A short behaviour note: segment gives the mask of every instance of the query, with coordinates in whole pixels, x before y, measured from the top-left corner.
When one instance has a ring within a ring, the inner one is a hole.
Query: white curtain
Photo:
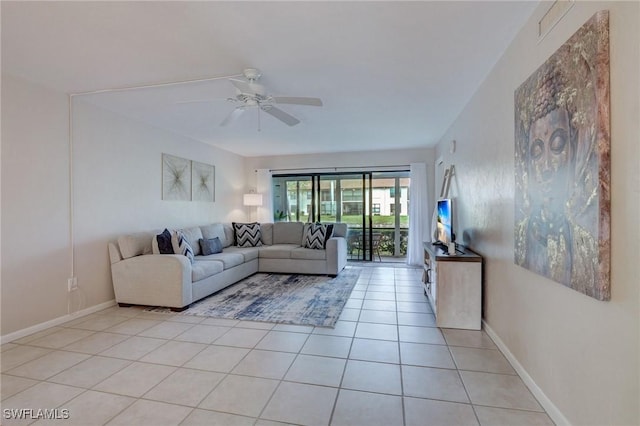
[[[428,207],[427,172],[425,163],[412,163],[410,166],[410,194],[409,217],[409,231],[406,263],[409,265],[420,266],[423,262],[423,242],[429,241],[430,224],[431,214]]]
[[[262,195],[262,200],[263,204],[257,208],[257,221],[263,223],[274,222],[273,200],[272,172],[268,169],[259,169],[256,171],[257,175],[257,181],[256,192]]]

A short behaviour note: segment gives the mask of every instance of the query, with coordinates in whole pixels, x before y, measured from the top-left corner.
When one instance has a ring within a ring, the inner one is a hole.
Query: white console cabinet
[[[463,246],[457,246],[456,255],[448,255],[445,248],[426,242],[424,246],[424,261],[423,284],[425,293],[431,305],[436,318],[437,327],[481,330],[482,306],[482,257]]]

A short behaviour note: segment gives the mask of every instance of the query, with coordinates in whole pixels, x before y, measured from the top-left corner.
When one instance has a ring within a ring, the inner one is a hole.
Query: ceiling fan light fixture
[[[258,129],[260,132],[260,110],[270,115],[276,119],[289,126],[294,126],[300,123],[300,120],[276,106],[278,104],[287,104],[319,107],[323,105],[322,100],[318,98],[281,96],[275,97],[268,93],[265,87],[256,82],[261,76],[261,72],[255,68],[246,68],[243,72],[246,81],[233,78],[228,79],[231,84],[236,88],[237,93],[235,98],[229,98],[228,100],[240,105],[219,125],[226,126],[233,122],[245,108],[257,108],[258,112]]]

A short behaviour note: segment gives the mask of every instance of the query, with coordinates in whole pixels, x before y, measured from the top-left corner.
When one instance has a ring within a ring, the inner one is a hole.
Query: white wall
[[[244,160],[241,156],[125,118],[76,98],[74,103],[73,176],[75,261],[79,287],[83,292],[88,307],[113,298],[107,247],[108,241],[114,241],[119,234],[170,227],[187,227],[220,221],[243,220],[245,215],[242,205],[242,193],[244,186]],[[162,153],[215,165],[215,202],[162,201]]]
[[[2,295],[1,316],[1,335],[67,314],[67,280],[70,270],[69,191],[68,109],[66,95],[2,74],[2,185],[1,189],[2,207],[1,230],[2,240],[1,291]]]
[[[253,176],[254,169],[302,169],[346,167],[368,167],[402,165],[408,165],[413,162],[426,162],[430,169],[434,161],[434,150],[429,148],[419,149],[399,149],[380,151],[341,152],[339,153],[317,154],[288,155],[253,157],[247,158],[247,169],[248,177]]]
[[[639,309],[640,245],[640,183],[638,172],[640,164],[639,135],[640,15],[639,2],[577,2],[561,22],[541,42],[537,40],[537,23],[550,3],[540,6],[440,142],[436,151],[457,168],[453,192],[457,202],[458,235],[465,234],[467,242],[485,256],[484,313],[486,323],[546,397],[552,402],[546,406],[556,421],[584,425],[640,425]],[[611,302],[601,302],[516,266],[513,261],[514,241],[514,90],[585,22],[597,11],[610,10],[612,219],[612,245]],[[449,153],[450,140],[457,140],[456,154]]]
[[[5,336],[111,300],[113,296],[106,243],[120,234],[163,227],[180,227],[219,221],[244,220],[246,216],[241,198],[245,182],[243,157],[133,121],[78,100],[74,100],[73,149],[70,155],[68,103],[67,95],[58,93],[15,77],[2,74],[2,210],[1,335]],[[161,201],[161,156],[162,152],[216,165],[216,203]],[[68,298],[67,279],[73,275],[77,276],[80,290]],[[73,187],[70,181],[70,165],[73,173]]]

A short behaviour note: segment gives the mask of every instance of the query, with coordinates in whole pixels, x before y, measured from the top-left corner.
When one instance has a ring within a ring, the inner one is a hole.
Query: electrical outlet
[[[68,279],[68,292],[72,292],[78,290],[77,277],[73,277]]]

